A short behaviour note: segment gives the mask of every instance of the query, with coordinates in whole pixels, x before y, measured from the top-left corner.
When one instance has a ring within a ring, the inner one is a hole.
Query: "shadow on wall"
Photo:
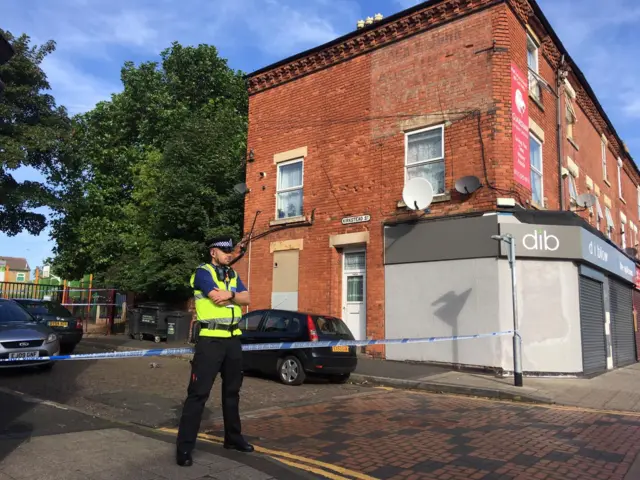
[[[434,315],[451,327],[452,335],[456,336],[460,334],[459,329],[459,316],[472,292],[470,288],[459,294],[454,291],[448,292],[432,303],[432,306],[441,306],[434,311]],[[459,341],[452,341],[452,361],[455,365],[460,363],[459,352]]]

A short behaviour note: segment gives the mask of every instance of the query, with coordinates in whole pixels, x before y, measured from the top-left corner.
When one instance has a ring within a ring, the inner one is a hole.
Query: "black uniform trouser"
[[[225,441],[235,443],[241,440],[241,423],[239,413],[239,393],[243,378],[242,369],[242,350],[239,336],[228,338],[214,338],[201,336],[196,343],[187,397],[184,403],[177,440],[177,448],[182,452],[191,452],[194,448],[201,421],[202,414],[217,375],[220,371],[222,379],[222,405],[225,435]]]

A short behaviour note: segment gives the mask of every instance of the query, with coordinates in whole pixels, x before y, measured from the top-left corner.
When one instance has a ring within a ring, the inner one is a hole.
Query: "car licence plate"
[[[15,352],[9,353],[9,358],[12,359],[20,359],[35,358],[39,356],[37,351],[31,351],[29,352]]]
[[[347,352],[349,351],[349,347],[347,346],[336,346],[332,347],[332,349],[333,352]]]
[[[64,327],[64,328],[68,327],[68,322],[62,321],[50,321],[49,323],[48,321],[48,326],[53,327]]]

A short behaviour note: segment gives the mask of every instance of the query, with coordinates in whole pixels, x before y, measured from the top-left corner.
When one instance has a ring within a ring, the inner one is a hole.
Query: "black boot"
[[[250,453],[254,451],[254,447],[242,438],[238,440],[233,442],[225,440],[223,445],[225,449],[231,449],[239,451],[245,453]]]
[[[193,462],[192,457],[190,452],[183,452],[177,451],[176,460],[178,465],[181,466],[192,466]]]

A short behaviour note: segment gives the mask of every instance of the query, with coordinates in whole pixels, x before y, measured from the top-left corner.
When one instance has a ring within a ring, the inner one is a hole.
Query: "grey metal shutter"
[[[603,292],[603,286],[601,283],[584,276],[579,276],[580,312],[582,344],[583,366],[583,373],[587,375],[604,372],[607,368],[607,364],[606,360],[607,356],[605,330],[605,318]]]
[[[615,368],[633,364],[636,360],[635,335],[633,323],[633,314],[632,289],[618,281],[610,278],[610,298],[611,320],[611,331],[613,351],[613,359]]]
[[[640,333],[638,330],[637,325],[638,319],[638,315],[640,315],[640,291],[636,289],[633,293],[633,301],[635,313],[634,328],[636,340],[636,360],[640,360]]]

